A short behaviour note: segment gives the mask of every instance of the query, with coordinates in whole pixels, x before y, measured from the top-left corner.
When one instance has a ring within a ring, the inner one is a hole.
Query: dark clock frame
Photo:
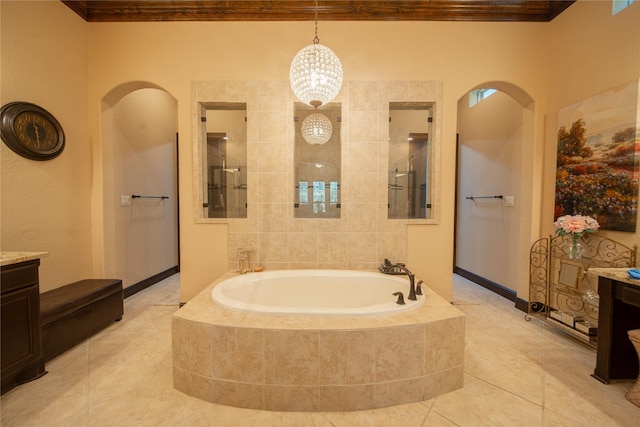
[[[5,105],[0,109],[0,133],[2,139],[8,147],[16,153],[28,159],[41,161],[53,159],[61,154],[65,145],[65,135],[62,127],[52,114],[43,108],[35,104],[26,102],[13,102]],[[32,113],[51,123],[54,131],[54,147],[46,149],[39,149],[27,146],[20,141],[17,133],[15,120],[21,114],[26,112]]]

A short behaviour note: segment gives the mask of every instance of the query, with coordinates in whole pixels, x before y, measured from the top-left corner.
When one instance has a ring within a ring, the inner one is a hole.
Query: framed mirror
[[[301,103],[294,103],[294,112],[295,142],[294,149],[294,218],[340,218],[341,140],[341,103],[330,103],[316,110]]]
[[[247,218],[247,110],[246,103],[210,102],[200,104],[201,108],[202,156],[202,218]]]
[[[389,102],[389,154],[388,177],[388,219],[428,219],[433,218],[432,206],[433,154],[433,102]]]

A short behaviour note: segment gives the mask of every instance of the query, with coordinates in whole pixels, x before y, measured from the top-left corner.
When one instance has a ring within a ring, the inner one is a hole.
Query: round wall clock
[[[63,151],[65,143],[65,136],[62,128],[58,121],[47,111],[37,105],[26,102],[13,102],[5,105],[0,109],[0,129],[1,137],[5,144],[18,154],[31,160],[47,160],[55,158]]]

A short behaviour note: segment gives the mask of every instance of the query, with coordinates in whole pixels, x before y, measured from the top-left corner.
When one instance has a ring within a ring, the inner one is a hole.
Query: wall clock
[[[26,102],[14,102],[4,105],[0,110],[0,131],[2,139],[8,147],[18,154],[26,158],[34,160],[50,160],[60,155],[64,148],[65,142],[65,136],[62,128],[58,121],[48,111],[37,105]]]

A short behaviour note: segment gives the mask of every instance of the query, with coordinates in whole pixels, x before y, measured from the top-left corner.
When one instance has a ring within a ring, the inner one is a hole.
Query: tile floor
[[[48,374],[38,380],[15,388],[0,398],[1,426],[16,426],[230,426],[294,426],[335,427],[372,426],[388,427],[461,426],[640,426],[640,409],[625,399],[625,393],[633,384],[633,380],[604,385],[590,377],[595,365],[595,352],[549,328],[536,320],[525,322],[523,313],[514,308],[511,302],[459,277],[454,275],[454,302],[466,315],[465,383],[463,389],[423,402],[367,411],[319,413],[268,412],[227,407],[201,401],[174,390],[172,386],[170,316],[179,306],[179,274],[125,300],[124,319],[48,363]]]

